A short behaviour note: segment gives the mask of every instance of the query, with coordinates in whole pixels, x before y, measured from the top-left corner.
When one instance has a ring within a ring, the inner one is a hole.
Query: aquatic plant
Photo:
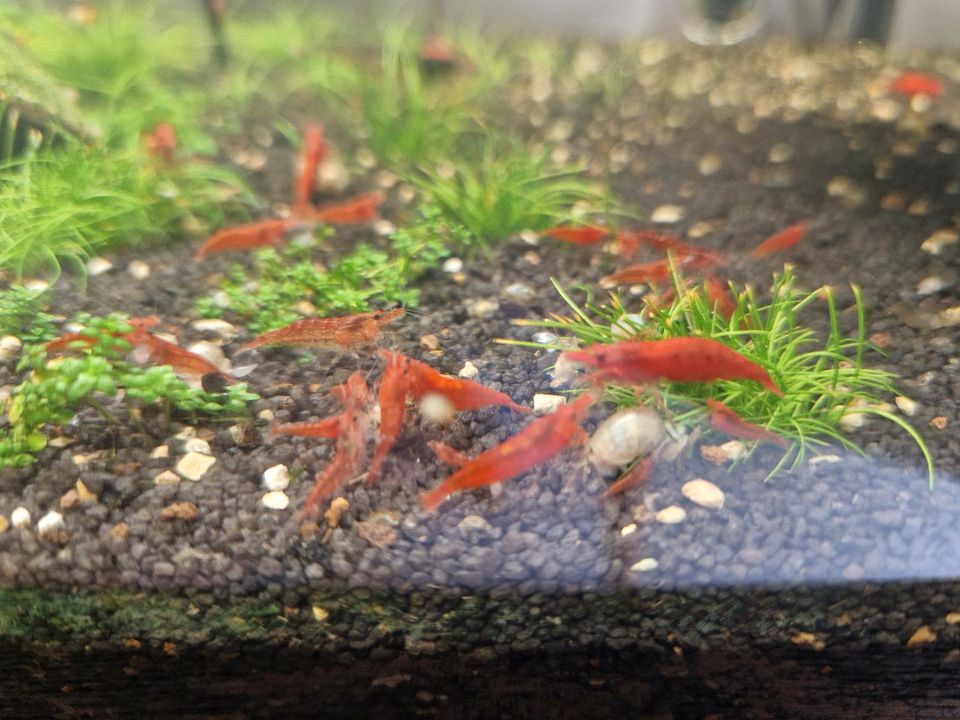
[[[222,393],[212,393],[194,388],[179,378],[170,366],[143,367],[129,363],[124,359],[132,346],[127,337],[134,329],[120,313],[104,317],[78,316],[75,321],[84,325],[75,343],[77,352],[68,356],[50,357],[44,344],[25,345],[17,368],[25,377],[0,406],[6,411],[9,426],[0,432],[0,467],[23,466],[33,462],[35,454],[46,446],[45,425],[60,426],[70,421],[82,406],[93,407],[110,422],[118,422],[103,404],[105,398],[115,397],[122,387],[124,403],[147,405],[159,402],[166,408],[193,414],[238,416],[244,413],[248,401],[258,398],[241,383],[228,385]]]
[[[489,256],[491,244],[524,230],[539,230],[567,219],[574,205],[596,210],[609,209],[610,200],[606,191],[596,184],[584,179],[577,168],[552,166],[545,152],[532,152],[518,145],[484,137],[459,157],[455,166],[425,168],[408,176],[431,203],[435,204],[448,221],[462,225],[468,233],[467,247],[471,253],[478,249]]]
[[[35,290],[18,284],[14,284],[0,292],[0,335],[13,335],[24,343],[39,343],[51,339],[55,334],[52,316],[43,311],[48,302],[50,293],[46,290]]]
[[[282,327],[303,317],[304,302],[320,316],[368,311],[371,302],[415,307],[419,299],[419,290],[409,285],[448,254],[447,244],[463,240],[464,231],[443,221],[436,210],[425,206],[411,226],[399,229],[392,235],[388,249],[379,249],[366,244],[359,245],[327,267],[314,261],[311,244],[294,242],[279,250],[265,249],[254,253],[252,272],[237,262],[230,266],[216,296],[206,296],[197,301],[198,313],[205,317],[221,317],[226,309],[240,316],[252,333],[260,333]],[[319,230],[321,238],[328,237],[332,229]]]
[[[895,424],[912,437],[925,459],[929,481],[933,484],[933,461],[925,442],[913,426],[887,408],[882,396],[896,393],[893,372],[864,366],[864,355],[877,349],[867,341],[865,310],[859,287],[851,286],[858,325],[851,336],[842,332],[833,291],[828,286],[806,293],[796,288],[790,266],[775,277],[767,300],[760,298],[750,286],[739,291],[730,283],[736,305],[728,319],[708,297],[708,293],[681,276],[674,265],[672,276],[674,298],[667,302],[652,296],[634,311],[627,310],[621,297],[613,293],[608,304],[596,305],[590,288],[582,288],[587,297],[579,304],[553,279],[554,285],[572,311],[572,316],[540,321],[517,321],[517,324],[569,331],[581,344],[606,343],[629,338],[652,339],[697,336],[718,340],[765,369],[783,391],[783,397],[767,392],[756,392],[750,382],[730,380],[704,384],[664,383],[656,388],[672,421],[679,425],[702,425],[707,417],[707,399],[720,401],[743,419],[791,441],[792,445],[770,472],[771,476],[786,467],[796,468],[813,449],[835,444],[860,453],[864,452],[843,429],[846,418],[875,415]],[[802,315],[820,303],[824,304],[830,329],[824,340],[802,322]],[[606,397],[621,407],[638,403],[636,388],[611,385],[606,388]],[[548,345],[523,341],[502,341],[537,348],[570,349],[562,340]],[[638,393],[642,403],[655,402],[653,389]]]

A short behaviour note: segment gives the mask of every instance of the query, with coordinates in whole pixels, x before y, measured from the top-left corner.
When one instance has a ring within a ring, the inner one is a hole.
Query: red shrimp
[[[729,321],[737,308],[737,303],[731,294],[729,286],[724,284],[712,275],[707,275],[704,280],[703,284],[707,302],[725,319]]]
[[[768,237],[755,248],[749,255],[754,258],[761,257],[789,248],[801,241],[809,231],[809,227],[807,223],[801,222],[790,226]]]
[[[303,150],[299,166],[299,171],[295,179],[294,194],[294,212],[300,214],[312,210],[312,197],[316,190],[317,174],[325,159],[327,150],[322,126],[311,124],[306,127],[303,134]]]
[[[577,227],[561,226],[552,227],[542,231],[542,234],[563,242],[583,245],[594,245],[598,244],[611,233],[608,227],[590,225]]]
[[[911,98],[916,95],[926,95],[930,97],[939,97],[945,92],[945,83],[936,76],[916,71],[903,71],[890,83],[890,90],[894,92]]]
[[[305,217],[316,222],[332,224],[348,224],[368,222],[376,218],[376,211],[378,207],[384,200],[384,196],[378,192],[364,194],[343,202],[331,204],[318,208],[307,213]]]
[[[199,261],[210,255],[235,250],[248,250],[270,246],[275,247],[283,243],[286,233],[299,226],[306,225],[302,219],[294,218],[281,219],[271,218],[250,223],[224,228],[215,232],[198,248],[193,257],[194,261]]]
[[[759,426],[745,421],[732,410],[721,402],[713,399],[707,399],[707,405],[711,412],[709,420],[711,426],[715,429],[736,438],[770,443],[775,444],[786,450],[789,446],[789,442],[784,438],[771,431]]]
[[[578,423],[597,398],[593,393],[585,393],[569,404],[562,406],[555,412],[535,420],[504,442],[483,452],[447,478],[436,488],[421,495],[421,502],[426,512],[432,512],[448,497],[457,491],[475,488],[511,479],[554,457],[570,445],[584,441],[585,434]]]
[[[616,495],[638,486],[645,482],[654,464],[654,456],[650,455],[637,463],[637,464],[623,475],[613,484],[607,488],[601,497],[608,498]]]
[[[375,483],[379,476],[386,457],[400,433],[404,421],[406,398],[409,392],[411,360],[401,354],[382,351],[381,355],[386,359],[386,367],[382,376],[378,393],[380,412],[380,428],[366,480],[368,485]]]
[[[281,328],[263,333],[245,345],[241,350],[248,350],[266,345],[290,345],[334,349],[348,349],[373,343],[380,337],[381,328],[404,314],[402,307],[387,311],[376,311],[339,317],[317,318],[304,318]]]
[[[274,423],[270,429],[270,436],[281,434],[300,437],[337,438],[339,434],[339,416],[332,416],[321,420],[280,424]]]
[[[783,393],[763,368],[732,349],[713,339],[698,337],[679,337],[667,339],[643,341],[627,341],[611,344],[594,344],[582,350],[565,352],[564,356],[569,360],[596,369],[590,378],[595,381],[621,382],[625,384],[646,384],[660,379],[676,382],[711,382],[716,380],[743,379],[754,380],[779,396]]]

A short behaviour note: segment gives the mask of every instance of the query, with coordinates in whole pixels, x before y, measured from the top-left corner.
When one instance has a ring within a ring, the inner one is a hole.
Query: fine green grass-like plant
[[[662,383],[659,388],[672,422],[682,425],[705,425],[707,397],[719,400],[745,420],[761,426],[793,442],[791,448],[771,471],[770,476],[787,467],[796,468],[813,449],[837,444],[862,454],[862,449],[843,430],[842,418],[853,415],[874,415],[894,423],[912,438],[924,456],[931,486],[934,478],[933,460],[923,439],[912,425],[889,409],[883,398],[895,394],[894,373],[864,365],[864,354],[877,350],[867,340],[865,309],[859,288],[852,286],[857,325],[852,336],[843,333],[833,293],[828,287],[804,293],[796,288],[790,266],[775,278],[767,300],[763,300],[749,287],[736,294],[736,309],[728,320],[709,302],[705,293],[673,270],[674,299],[661,307],[645,305],[635,313],[627,312],[620,297],[612,295],[610,304],[596,305],[588,289],[585,303],[577,303],[556,281],[552,281],[574,315],[523,324],[567,330],[582,344],[607,343],[632,337],[647,339],[698,336],[718,340],[765,369],[784,392],[783,397],[758,391],[754,383],[732,380],[703,384]],[[814,310],[818,304],[823,305],[830,325],[826,339],[821,338],[800,319],[803,313]],[[638,403],[634,388],[608,386],[606,396],[620,406]],[[654,402],[648,391],[640,395],[646,402]],[[544,344],[516,342],[525,345],[544,348]]]
[[[49,299],[49,292],[45,290],[33,290],[17,283],[0,292],[0,335],[13,335],[24,343],[41,343],[53,338],[55,334],[52,316],[44,311]]]
[[[247,391],[245,384],[229,384],[223,393],[209,393],[192,387],[176,376],[170,366],[141,367],[127,362],[125,356],[131,349],[131,343],[123,336],[134,329],[120,313],[104,317],[78,316],[75,321],[84,325],[81,335],[90,341],[77,341],[76,352],[54,357],[49,357],[43,344],[25,345],[16,370],[27,375],[0,407],[6,411],[8,426],[0,431],[0,467],[18,467],[30,464],[46,445],[45,427],[66,424],[82,406],[93,407],[111,422],[117,422],[104,403],[123,389],[125,403],[147,405],[159,403],[168,411],[173,408],[189,414],[240,416],[246,412],[246,404],[259,396]]]
[[[251,272],[238,262],[228,269],[226,278],[215,295],[200,298],[197,303],[198,313],[206,317],[219,317],[227,310],[239,316],[253,333],[260,333],[281,327],[303,317],[304,302],[319,316],[356,313],[368,310],[371,302],[416,307],[420,291],[411,284],[448,254],[447,245],[463,237],[463,229],[451,228],[440,219],[437,210],[425,207],[414,224],[394,232],[389,249],[380,249],[364,244],[332,262],[329,268],[315,261],[309,244],[293,243],[280,250],[262,249],[255,253]]]
[[[455,166],[434,167],[411,174],[409,178],[431,203],[435,204],[449,222],[461,225],[468,231],[470,254],[478,250],[489,256],[492,244],[524,230],[541,230],[568,219],[574,206],[595,211],[610,208],[609,194],[598,185],[582,177],[578,168],[553,167],[545,152],[532,152],[519,145],[483,138],[478,151],[462,157]]]

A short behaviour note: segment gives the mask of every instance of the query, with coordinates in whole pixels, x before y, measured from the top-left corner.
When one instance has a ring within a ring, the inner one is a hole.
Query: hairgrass
[[[757,390],[755,382],[730,380],[704,384],[663,383],[662,397],[673,422],[683,425],[699,425],[706,419],[706,398],[718,399],[746,421],[757,424],[793,442],[791,448],[770,472],[770,477],[786,467],[796,468],[814,448],[837,444],[862,454],[863,450],[843,432],[841,419],[856,413],[875,415],[896,424],[914,440],[925,459],[929,483],[934,484],[933,459],[922,437],[909,422],[887,410],[881,396],[895,393],[893,372],[864,366],[864,354],[878,350],[867,341],[864,303],[859,288],[852,286],[857,325],[854,335],[843,334],[834,297],[828,286],[806,293],[795,288],[792,270],[788,265],[782,274],[775,275],[768,301],[761,301],[750,287],[736,294],[736,309],[728,320],[708,301],[703,290],[691,285],[673,268],[674,301],[660,308],[647,303],[633,316],[627,313],[620,297],[612,294],[610,305],[595,306],[588,289],[585,304],[579,305],[553,279],[553,283],[573,312],[573,316],[517,324],[568,330],[582,343],[610,343],[630,337],[649,340],[697,335],[718,340],[765,369],[783,391],[783,397]],[[801,323],[800,315],[819,302],[825,303],[830,328],[826,340],[819,340],[813,330]],[[607,386],[606,396],[620,406],[637,404],[634,388]],[[505,341],[533,347],[552,347],[530,342]],[[647,402],[653,399],[649,392],[641,392]]]
[[[607,192],[600,186],[583,178],[578,168],[552,166],[545,151],[532,152],[519,145],[483,137],[478,151],[463,155],[458,163],[450,167],[434,167],[411,174],[409,178],[449,221],[463,226],[468,232],[471,253],[478,249],[489,256],[491,244],[524,230],[540,230],[569,218],[572,207],[578,206],[596,210],[608,208],[610,201]]]

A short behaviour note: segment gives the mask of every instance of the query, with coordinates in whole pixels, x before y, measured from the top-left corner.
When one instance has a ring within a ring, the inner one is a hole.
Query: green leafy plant
[[[245,384],[230,384],[221,395],[193,388],[177,377],[170,366],[139,367],[123,359],[132,346],[125,336],[133,330],[123,315],[113,314],[105,317],[78,316],[76,320],[86,326],[79,332],[85,340],[75,341],[77,354],[49,357],[43,344],[25,346],[16,371],[28,373],[5,402],[8,428],[0,429],[0,467],[23,466],[33,462],[35,454],[46,446],[45,425],[59,426],[69,422],[79,408],[90,405],[112,422],[117,421],[105,405],[105,400],[116,396],[120,388],[124,389],[124,401],[147,405],[159,402],[167,409],[174,408],[185,413],[237,416],[245,412],[247,402],[258,397],[247,391]]]
[[[34,290],[21,285],[15,284],[0,292],[0,335],[13,335],[25,343],[39,343],[51,339],[55,334],[52,316],[43,311],[49,298],[49,292],[44,290]]]
[[[478,249],[489,255],[491,244],[523,230],[539,230],[567,219],[574,205],[596,210],[609,208],[609,197],[599,186],[582,178],[575,168],[552,168],[545,152],[533,154],[521,147],[484,139],[478,151],[474,150],[475,161],[471,161],[469,152],[456,166],[441,168],[435,167],[412,174],[408,177],[440,211],[449,222],[464,226],[469,235],[468,247],[471,252]]]
[[[208,317],[219,317],[226,308],[244,319],[251,332],[258,333],[284,326],[302,317],[305,303],[320,316],[361,312],[369,309],[371,301],[414,307],[418,302],[420,292],[409,284],[446,256],[447,243],[463,239],[464,231],[442,222],[436,209],[424,208],[417,223],[393,233],[390,250],[382,250],[362,243],[327,267],[314,261],[309,245],[292,243],[281,250],[265,249],[255,252],[252,274],[239,263],[231,265],[217,295],[201,298],[197,304],[199,314]]]
[[[746,421],[760,425],[794,443],[772,470],[771,476],[786,466],[797,467],[813,448],[836,444],[861,453],[860,447],[843,431],[843,418],[855,415],[874,415],[894,423],[912,437],[926,460],[929,482],[933,483],[933,462],[927,446],[915,428],[888,408],[881,396],[895,393],[893,373],[864,366],[864,354],[876,350],[866,339],[865,311],[859,288],[852,287],[857,321],[856,331],[850,336],[843,334],[833,293],[828,287],[806,293],[797,289],[789,266],[774,279],[768,301],[762,301],[750,287],[736,294],[736,309],[727,320],[704,293],[673,270],[674,299],[666,305],[645,304],[635,312],[628,312],[619,296],[613,294],[610,304],[596,305],[588,288],[586,301],[580,305],[553,280],[574,315],[521,324],[568,330],[583,344],[607,343],[634,337],[647,340],[697,335],[718,340],[764,368],[783,391],[783,398],[768,392],[759,392],[749,382],[730,380],[704,384],[663,383],[658,387],[671,420],[681,425],[701,425],[706,417],[705,399],[718,399]],[[802,322],[801,315],[820,303],[824,304],[830,328],[824,341]],[[635,388],[608,386],[606,396],[621,406],[637,404]],[[542,344],[509,340],[513,343],[542,348]],[[649,391],[640,394],[644,402],[654,402]]]

